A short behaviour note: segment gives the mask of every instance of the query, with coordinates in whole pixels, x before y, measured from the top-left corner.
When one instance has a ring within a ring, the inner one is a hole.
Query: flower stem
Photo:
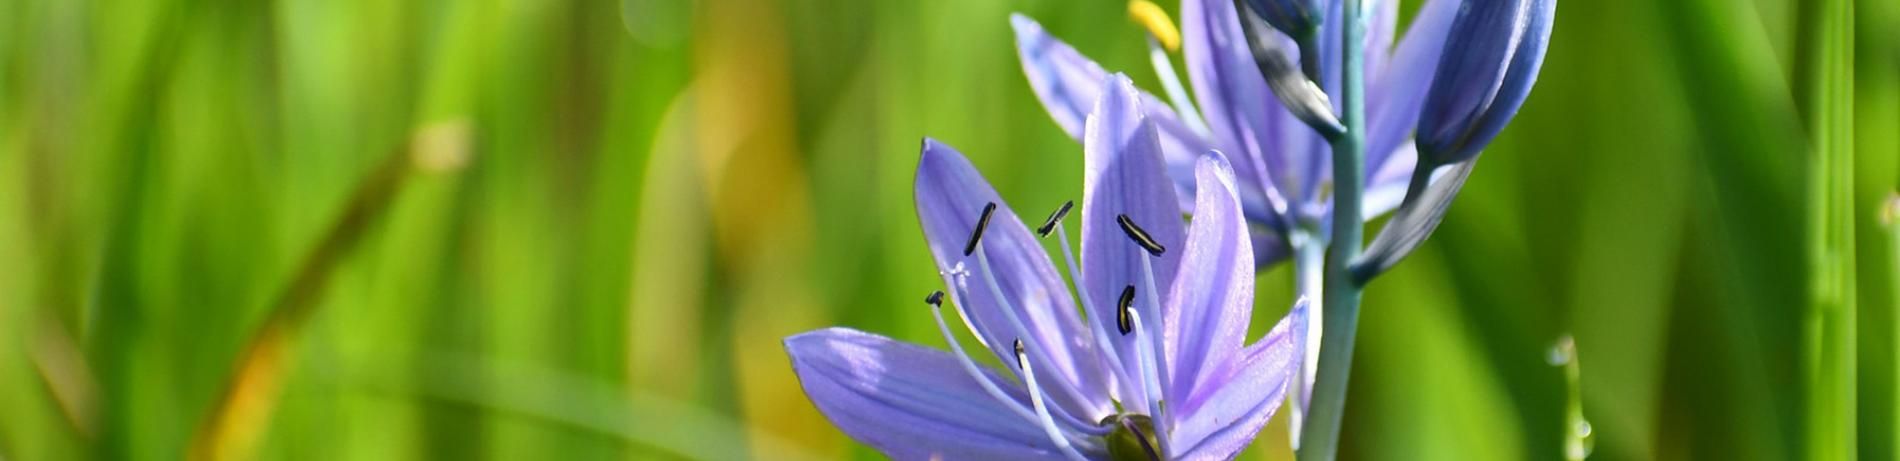
[[[1329,461],[1335,458],[1351,365],[1361,295],[1360,286],[1350,274],[1351,264],[1362,252],[1363,227],[1362,204],[1365,146],[1364,78],[1362,40],[1367,28],[1361,17],[1362,1],[1348,0],[1342,4],[1342,45],[1341,100],[1345,133],[1332,138],[1334,188],[1335,194],[1323,298],[1324,323],[1318,370],[1300,446],[1299,459],[1306,461]]]

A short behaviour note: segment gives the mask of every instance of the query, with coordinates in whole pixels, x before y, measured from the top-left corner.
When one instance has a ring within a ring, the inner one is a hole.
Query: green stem
[[[1365,147],[1365,124],[1362,38],[1366,32],[1358,1],[1343,2],[1341,23],[1346,27],[1342,36],[1341,102],[1343,106],[1345,133],[1332,138],[1334,188],[1335,194],[1323,297],[1324,322],[1318,370],[1300,446],[1299,459],[1306,461],[1329,461],[1335,458],[1348,384],[1361,297],[1360,286],[1350,274],[1351,264],[1362,253],[1363,237],[1362,201]]]
[[[1829,0],[1805,3],[1802,13],[1801,52],[1803,71],[1798,77],[1803,115],[1807,125],[1811,149],[1808,165],[1808,235],[1809,293],[1806,331],[1807,389],[1806,460],[1844,460],[1857,458],[1856,284],[1853,200],[1853,6],[1850,0]]]

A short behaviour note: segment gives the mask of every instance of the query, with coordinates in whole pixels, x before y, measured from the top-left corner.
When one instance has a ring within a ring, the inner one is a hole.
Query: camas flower
[[[949,349],[948,353],[846,328],[824,329],[789,337],[784,342],[803,388],[817,408],[846,434],[897,459],[1228,459],[1244,448],[1280,405],[1299,357],[1306,307],[1300,303],[1259,342],[1244,344],[1252,308],[1254,264],[1232,168],[1219,153],[1208,153],[1194,163],[1197,190],[1192,223],[1184,225],[1161,161],[1154,127],[1141,110],[1140,96],[1125,76],[1112,76],[1086,122],[1086,177],[1082,211],[1082,266],[1079,272],[1062,223],[1072,204],[1063,205],[1035,232],[1058,236],[1081,309],[1041,244],[966,159],[951,147],[926,138],[916,176],[917,214],[948,291],[925,298]],[[979,344],[1003,365],[1000,370],[977,363],[943,318],[946,299]]]
[[[1538,75],[1554,21],[1556,0],[1476,0],[1460,11],[1446,44],[1451,51],[1442,59],[1418,124],[1418,146],[1428,165],[1450,164],[1473,157],[1500,132],[1513,117],[1528,95]]]
[[[1289,112],[1273,94],[1255,62],[1232,0],[1182,0],[1182,50],[1194,95],[1189,102],[1172,67],[1159,49],[1153,50],[1156,71],[1174,106],[1144,92],[1148,114],[1158,128],[1167,168],[1182,194],[1184,212],[1193,193],[1191,165],[1198,155],[1212,148],[1228,153],[1234,165],[1244,212],[1252,224],[1256,262],[1265,267],[1288,257],[1292,249],[1287,239],[1296,231],[1323,248],[1330,220],[1330,145],[1324,137]],[[1397,0],[1373,0],[1366,50],[1367,96],[1367,218],[1383,214],[1400,204],[1416,160],[1410,137],[1443,50],[1449,26],[1459,9],[1460,0],[1428,0],[1394,48]],[[1033,89],[1057,124],[1078,140],[1084,135],[1081,124],[1087,105],[1101,90],[1103,68],[1047,33],[1037,22],[1019,14],[1012,17],[1023,68]],[[1319,83],[1329,94],[1338,94],[1340,0],[1313,1],[1326,9],[1316,42]],[[1287,50],[1298,50],[1290,38],[1275,34]]]

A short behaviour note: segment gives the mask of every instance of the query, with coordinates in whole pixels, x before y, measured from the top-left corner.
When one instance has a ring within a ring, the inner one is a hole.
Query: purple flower
[[[1440,63],[1418,125],[1418,146],[1428,165],[1444,165],[1472,158],[1503,129],[1527,97],[1538,75],[1554,21],[1556,0],[1474,0],[1459,12],[1447,42],[1448,52]]]
[[[1228,459],[1247,445],[1280,405],[1301,353],[1305,304],[1299,304],[1259,342],[1244,344],[1252,308],[1254,263],[1233,169],[1219,153],[1207,153],[1193,163],[1196,190],[1191,224],[1183,224],[1171,182],[1161,169],[1163,152],[1139,94],[1123,75],[1091,86],[1105,88],[1083,125],[1087,172],[1082,210],[1082,263],[1080,273],[1063,228],[1066,203],[1036,232],[1058,236],[1081,309],[1039,241],[963,156],[945,144],[925,139],[916,178],[916,203],[920,222],[947,289],[926,298],[950,351],[944,352],[846,328],[824,329],[789,337],[784,342],[804,389],[818,409],[848,435],[897,459]],[[942,315],[946,300],[978,343],[1005,366],[992,369],[971,357]]]
[[[1182,41],[1188,79],[1194,91],[1192,102],[1185,101],[1172,66],[1157,58],[1157,73],[1175,104],[1173,110],[1154,95],[1142,94],[1148,114],[1157,127],[1168,171],[1185,198],[1192,197],[1191,163],[1198,154],[1213,148],[1229,154],[1234,166],[1244,213],[1252,225],[1257,262],[1264,267],[1286,258],[1292,249],[1287,239],[1296,232],[1311,240],[1324,239],[1330,220],[1330,147],[1326,139],[1292,114],[1272,94],[1251,53],[1232,0],[1182,0]],[[1395,48],[1396,0],[1374,0],[1366,57],[1368,102],[1366,214],[1370,217],[1390,211],[1400,203],[1416,160],[1409,138],[1442,53],[1448,27],[1458,12],[1460,0],[1428,0]],[[1083,104],[1101,92],[1101,76],[1107,72],[1068,45],[1048,35],[1040,25],[1023,15],[1013,16],[1023,68],[1032,87],[1056,122],[1072,136],[1081,139]],[[1337,95],[1339,0],[1316,1],[1326,12],[1315,43],[1321,88]],[[1287,50],[1298,50],[1291,38],[1275,34]]]

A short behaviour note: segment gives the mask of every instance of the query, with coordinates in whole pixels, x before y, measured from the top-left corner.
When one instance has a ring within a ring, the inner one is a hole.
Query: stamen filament
[[[992,295],[999,303],[1002,311],[1019,337],[1030,337],[1028,330],[1017,314],[1014,304],[1005,296],[996,280],[991,264],[982,245],[976,245],[974,254],[985,281],[989,287]],[[1073,383],[1057,375],[1056,384],[1074,402],[1084,405],[1092,405],[1096,404],[1083,396]],[[1045,351],[1036,350],[1036,358],[1046,363],[1055,363]],[[1085,421],[1092,418],[1082,418],[1086,415],[1070,415]],[[1079,410],[1095,411],[1100,412],[1099,408],[1085,408]],[[1060,406],[1066,411],[1071,410],[1065,406]]]
[[[1137,375],[1141,380],[1142,396],[1141,407],[1149,407],[1160,398],[1158,386],[1151,386],[1149,377],[1153,375],[1152,364],[1143,353],[1141,339],[1138,335],[1131,342],[1137,366]],[[1118,298],[1116,311],[1119,332],[1124,336],[1130,335],[1136,331],[1137,319],[1133,305],[1133,301],[1135,297],[1135,289],[1134,285],[1127,285]]]
[[[1149,415],[1158,434],[1157,440],[1164,439],[1171,431],[1164,427],[1167,418],[1162,414],[1162,399],[1159,369],[1155,362],[1156,353],[1149,335],[1150,331],[1144,325],[1141,317],[1137,310],[1129,308],[1128,313],[1133,316],[1137,347],[1146,384],[1156,398],[1149,399],[1148,405]],[[1161,450],[1165,451],[1168,447],[1164,446]]]
[[[1013,411],[1030,423],[1036,424],[1040,421],[1036,414],[1017,401],[1008,397],[993,381],[990,377],[980,372],[978,367],[949,329],[940,309],[931,309],[940,332],[953,353],[966,373],[983,388],[987,394]],[[1069,437],[1081,437],[1075,434],[1068,434],[1065,430],[1065,435]]]
[[[1032,366],[1026,356],[1022,340],[1018,339],[1014,343],[1014,351],[1016,359],[1023,373],[1031,400],[1042,427],[1050,439],[1065,456],[1071,461],[1088,461],[1081,454],[1076,451],[1067,438],[1062,436],[1054,422],[1041,394]]]
[[[1197,133],[1206,136],[1210,131],[1197,108],[1189,97],[1176,72],[1166,50],[1151,36],[1148,42],[1150,51],[1150,61],[1178,117],[1193,130]]]
[[[1147,286],[1147,297],[1150,311],[1154,314],[1154,320],[1160,323],[1163,319],[1160,310],[1160,304],[1154,279],[1151,258],[1141,257],[1141,263],[1144,280]],[[1151,334],[1144,334],[1136,338],[1148,349],[1155,371],[1159,373],[1169,368],[1166,356],[1160,353],[1164,346]],[[1157,411],[1151,415],[1154,421],[1155,430],[1164,435],[1172,433],[1168,421],[1159,411],[1159,407],[1157,403]],[[1171,380],[1163,378],[1157,374],[1161,395],[1165,398],[1167,388],[1172,386]],[[1160,331],[1157,325],[1142,323],[1140,327],[1150,332]],[[1141,323],[1141,319],[1138,315],[1135,319],[1137,325]]]
[[[1095,436],[1102,436],[1112,432],[1112,428],[1102,426],[1095,422],[1082,419],[1072,414],[1066,410],[1055,413],[1061,416],[1064,422],[1078,433]],[[966,288],[958,285],[951,292],[951,298],[958,315],[973,337],[977,338],[986,350],[995,350],[984,341],[983,336],[973,326],[970,316],[961,300],[968,294],[962,290]],[[960,349],[960,345],[946,332],[946,340],[955,347]],[[1086,443],[1078,441],[1077,444],[1086,445]],[[970,364],[974,368],[974,361]]]
[[[1134,391],[1137,385],[1129,378],[1130,374],[1119,354],[1100,323],[1091,317],[1084,320],[1091,330],[1099,352],[1098,356],[1109,362],[1107,367],[1117,382],[1117,393],[1127,392],[1126,396],[1118,396],[1117,400],[1125,402],[1142,393]],[[1085,312],[1093,314],[1101,312],[1095,308],[1090,295],[1083,287],[1085,282],[1080,278],[1084,275],[1079,269],[1063,225],[1058,218],[1053,224],[1053,229],[1060,234],[1060,242],[1073,286],[1077,296],[1082,302]]]

